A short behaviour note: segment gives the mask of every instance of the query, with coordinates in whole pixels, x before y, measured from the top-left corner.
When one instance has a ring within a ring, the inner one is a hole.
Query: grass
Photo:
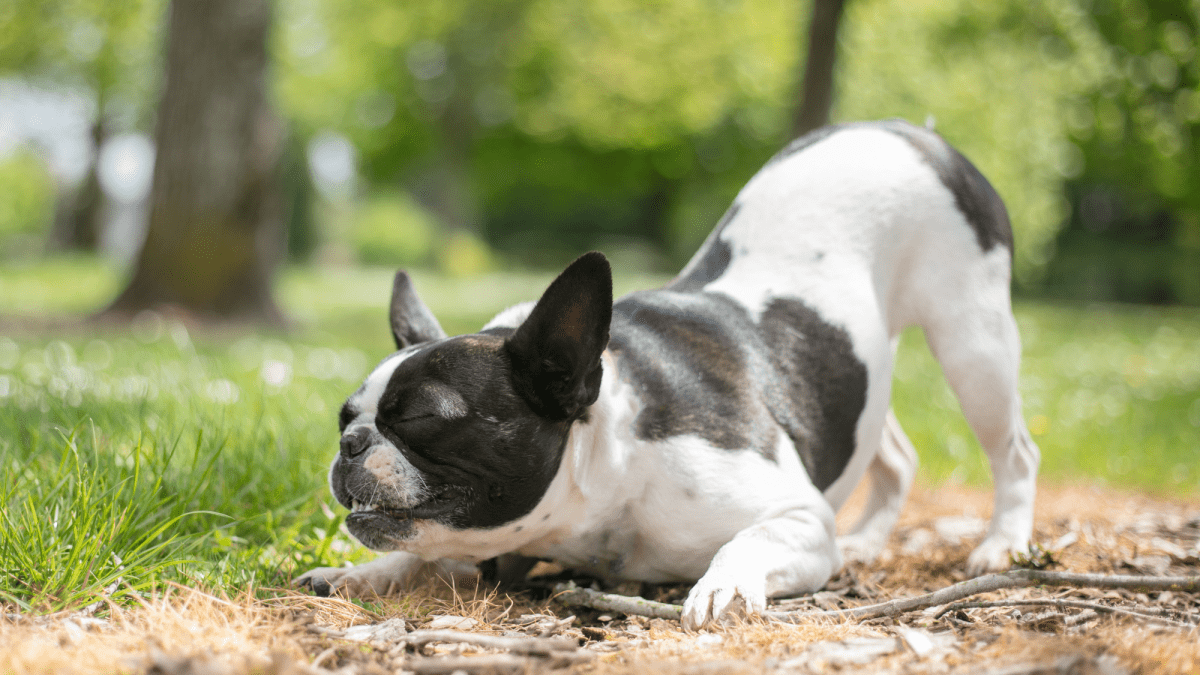
[[[50,611],[146,593],[172,582],[212,589],[268,588],[283,585],[297,570],[367,557],[340,528],[344,514],[328,493],[324,475],[337,445],[336,410],[371,366],[391,350],[385,310],[392,271],[383,269],[288,269],[281,276],[277,297],[298,323],[292,333],[197,333],[169,319],[146,313],[124,332],[63,322],[55,329],[19,317],[80,316],[103,305],[121,284],[119,272],[87,258],[0,269],[0,325],[0,603],[26,611]],[[1025,343],[1023,390],[1030,427],[1043,450],[1043,480],[1098,482],[1181,496],[1200,492],[1200,310],[1111,306],[1073,307],[1025,301],[1016,308]],[[921,454],[925,482],[987,483],[987,468],[932,357],[915,331],[903,338],[894,399],[898,415]],[[500,308],[537,296],[551,275],[513,272],[469,281],[416,274],[417,287],[451,334],[476,329]],[[653,286],[663,279],[619,275],[618,292]]]

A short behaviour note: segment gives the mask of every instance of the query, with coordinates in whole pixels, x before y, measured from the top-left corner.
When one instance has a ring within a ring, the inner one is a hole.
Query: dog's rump
[[[904,282],[920,274],[919,267],[970,267],[999,247],[1011,267],[1013,231],[1002,200],[978,169],[934,132],[900,120],[860,122],[824,127],[794,141],[774,157],[745,186],[702,247],[668,288],[682,291],[756,289],[733,297],[758,299],[748,307],[762,307],[764,299],[779,295],[796,295],[821,305],[822,316],[837,317],[843,301],[864,299],[842,297],[835,291],[825,304],[809,293],[842,287],[846,273],[872,273],[870,292],[889,313],[889,327],[920,322],[890,300],[904,296]]]
[[[897,120],[845,124],[821,129],[797,140],[779,153],[743,188],[713,233],[668,289],[686,293],[718,294],[744,306],[752,323],[763,322],[781,302],[800,303],[828,333],[845,335],[853,360],[830,353],[823,359],[849,369],[854,358],[864,366],[870,384],[865,400],[854,408],[857,429],[853,448],[875,447],[889,403],[894,341],[904,326],[921,325],[936,350],[956,322],[978,321],[978,303],[1007,311],[1012,254],[1012,229],[1002,200],[975,167],[934,132]],[[874,452],[849,453],[843,446],[824,449],[823,463],[804,461],[815,483],[836,506],[841,504],[861,477]],[[826,401],[828,411],[847,404],[844,387],[841,401]],[[815,378],[811,362],[801,377]],[[812,332],[810,322],[793,332]],[[796,340],[791,349],[807,344]],[[790,358],[776,351],[776,359]]]

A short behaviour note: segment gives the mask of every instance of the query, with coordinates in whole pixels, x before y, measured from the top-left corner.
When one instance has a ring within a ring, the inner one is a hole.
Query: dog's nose
[[[340,442],[340,451],[343,456],[347,458],[352,458],[363,453],[370,445],[369,434],[355,432],[351,432],[342,436]]]

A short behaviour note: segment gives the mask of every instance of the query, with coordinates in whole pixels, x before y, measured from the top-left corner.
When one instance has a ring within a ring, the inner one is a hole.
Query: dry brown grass
[[[813,643],[854,638],[890,638],[901,628],[892,620],[860,623],[817,621],[788,626],[751,621],[698,634],[682,632],[676,622],[605,616],[593,610],[571,609],[526,594],[506,595],[484,587],[431,584],[418,591],[382,601],[376,614],[350,602],[281,591],[268,600],[255,599],[251,591],[229,599],[182,587],[133,607],[108,607],[101,623],[68,615],[0,619],[0,672],[5,675],[142,673],[228,675],[256,672],[283,675],[337,671],[345,673],[393,673],[405,662],[394,651],[332,637],[327,631],[401,616],[411,628],[427,625],[431,617],[444,614],[474,618],[473,630],[494,633],[528,630],[535,614],[578,617],[565,633],[586,642],[596,658],[572,669],[587,673],[780,672],[979,672],[1008,664],[1051,664],[1065,656],[1109,654],[1125,669],[1147,673],[1200,673],[1200,635],[1108,615],[1071,627],[1059,616],[1037,618],[1038,610],[1001,608],[970,610],[940,621],[919,612],[902,618],[900,624],[952,635],[956,645],[925,659],[902,649],[862,665],[826,663],[806,652]],[[1200,532],[1200,509],[1196,503],[1084,486],[1045,486],[1039,496],[1035,540],[1046,546],[1076,538],[1055,556],[1054,569],[1112,573],[1161,572],[1196,575],[1200,564],[1195,555]],[[965,517],[987,518],[991,495],[980,489],[947,486],[915,489],[884,559],[870,565],[850,565],[831,582],[829,594],[787,602],[783,606],[849,606],[938,589],[963,578],[962,569],[975,538],[938,535],[947,517],[961,524]],[[1016,589],[986,597],[1087,597],[1200,612],[1200,599],[1194,595]],[[656,588],[656,599],[678,602],[687,590],[681,587]],[[430,653],[474,650],[438,645]],[[842,517],[848,525],[855,512],[853,504]],[[1082,663],[1075,672],[1090,672],[1094,664]]]

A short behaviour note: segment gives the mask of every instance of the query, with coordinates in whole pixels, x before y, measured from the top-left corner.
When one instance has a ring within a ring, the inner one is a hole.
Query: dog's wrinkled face
[[[602,255],[589,253],[574,263],[549,288],[521,327],[447,338],[427,308],[417,298],[405,273],[397,274],[391,309],[393,334],[400,350],[381,363],[346,403],[340,414],[341,448],[330,470],[330,485],[337,500],[352,511],[346,522],[350,532],[370,549],[411,549],[419,521],[432,521],[453,529],[487,529],[511,522],[530,512],[540,501],[558,469],[570,428],[597,396],[601,377],[600,355],[606,345],[611,314],[611,273]]]

